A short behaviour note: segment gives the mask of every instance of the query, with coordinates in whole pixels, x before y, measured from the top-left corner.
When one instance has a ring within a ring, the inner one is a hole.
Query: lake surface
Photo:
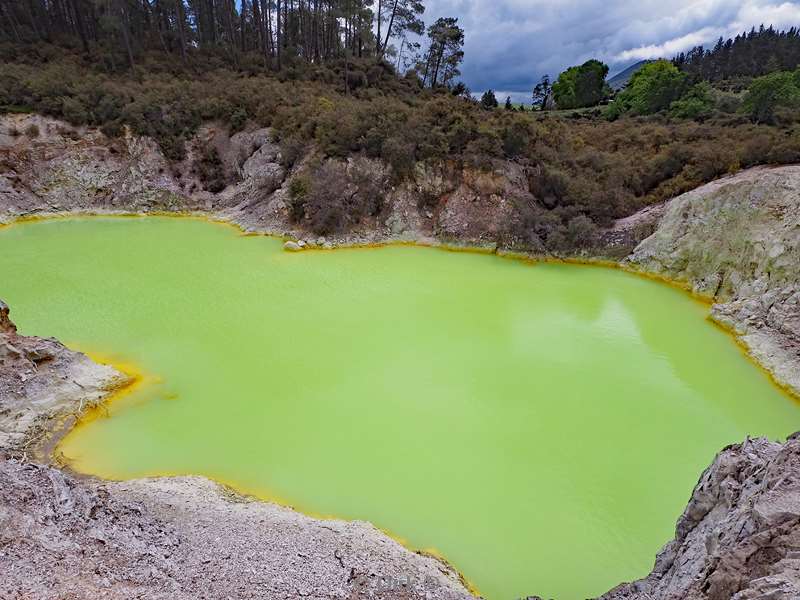
[[[413,247],[286,253],[275,238],[244,236],[230,227],[191,218],[91,218],[19,224],[0,230],[0,296],[9,303],[22,333],[58,337],[70,346],[135,365],[147,376],[134,392],[112,403],[109,411],[76,427],[58,447],[79,471],[116,479],[169,474],[203,474],[312,514],[370,521],[416,548],[435,548],[491,600],[534,594],[566,600],[598,595],[620,582],[647,574],[660,547],[667,541],[699,475],[719,449],[748,435],[784,436],[800,428],[800,406],[771,383],[725,333],[707,321],[708,307],[671,287],[611,269],[551,264],[533,265],[497,257]]]

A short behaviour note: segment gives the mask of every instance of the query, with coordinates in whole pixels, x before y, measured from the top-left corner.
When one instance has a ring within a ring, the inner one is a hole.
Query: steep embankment
[[[778,381],[800,394],[800,166],[788,166],[777,168],[756,168],[716,181],[672,200],[666,206],[655,233],[640,244],[625,262],[636,269],[686,283],[696,292],[715,300],[711,318],[735,331],[754,357],[771,372]]]
[[[283,235],[317,242],[319,236],[309,233],[307,222],[294,223],[290,217],[290,181],[310,162],[318,159],[311,153],[290,159],[283,155],[270,130],[264,129],[228,135],[225,128],[206,124],[187,146],[187,157],[179,163],[169,163],[153,140],[129,135],[122,139],[112,139],[95,130],[73,127],[53,119],[32,115],[8,115],[0,117],[0,223],[26,216],[71,212],[94,213],[200,212],[235,223],[247,231]],[[349,228],[349,233],[331,237],[321,243],[355,244],[396,240],[453,241],[495,247],[503,226],[508,222],[513,198],[533,202],[523,167],[499,160],[490,171],[445,165],[419,166],[413,179],[400,185],[391,185],[388,168],[379,161],[359,157],[346,161],[340,194],[348,197],[365,190],[378,190],[382,196],[380,216],[365,214]],[[208,159],[211,148],[216,159]],[[34,124],[36,135],[28,134]]]
[[[762,439],[750,440],[723,450],[702,476],[676,528],[676,538],[665,546],[658,556],[652,574],[639,582],[623,585],[603,596],[601,600],[795,600],[800,597],[800,438],[797,434],[783,445]]]
[[[51,432],[53,415],[64,419],[101,402],[116,389],[126,384],[128,377],[109,367],[96,364],[84,355],[67,349],[56,340],[18,335],[9,317],[9,308],[0,300],[0,451],[13,451],[24,456],[35,451]]]
[[[242,501],[203,479],[188,478],[112,483],[77,478],[50,467],[20,462],[40,432],[51,430],[54,418],[77,412],[121,382],[121,377],[52,341],[18,337],[3,312],[0,342],[0,569],[9,575],[0,582],[0,596],[18,592],[44,598],[68,595],[161,598],[230,593],[268,598],[304,596],[361,597],[376,589],[376,597],[469,597],[452,572],[436,560],[412,554],[365,524],[318,521],[272,505]],[[233,221],[248,230],[309,238],[304,227],[289,220],[289,178],[307,157],[289,167],[267,129],[229,136],[211,125],[199,132],[182,164],[169,164],[152,141],[133,137],[117,140],[35,116],[6,116],[2,124],[23,131],[36,122],[39,136],[0,136],[0,222],[25,216],[71,212],[198,212]],[[604,238],[609,244],[624,248],[656,229],[626,260],[628,267],[678,281],[715,300],[712,317],[734,329],[753,354],[781,382],[800,391],[800,167],[750,170],[711,184],[619,222]],[[606,600],[700,599],[785,600],[800,598],[800,439],[782,445],[755,439],[724,450],[702,477],[677,528],[676,538],[662,550],[651,576],[608,593]],[[412,182],[393,188],[381,163],[354,158],[346,169],[388,189],[384,215],[363,219],[348,236],[313,243],[353,243],[399,239],[494,244],[513,199],[532,201],[523,172],[507,162],[490,171],[454,170],[446,165],[419,169]],[[201,152],[211,144],[219,154],[222,179],[234,182],[215,193],[208,191],[208,165]]]

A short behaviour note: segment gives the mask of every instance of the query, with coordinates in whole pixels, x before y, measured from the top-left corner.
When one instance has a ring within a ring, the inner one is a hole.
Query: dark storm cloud
[[[712,43],[720,36],[729,36],[763,23],[784,27],[800,24],[800,1],[751,0],[427,0],[426,21],[431,22],[438,16],[458,16],[466,32],[466,56],[462,71],[465,82],[476,92],[490,88],[515,95],[515,99],[525,97],[537,79],[546,73],[555,76],[566,67],[597,57],[610,65],[612,74],[643,58],[670,57],[695,45]]]

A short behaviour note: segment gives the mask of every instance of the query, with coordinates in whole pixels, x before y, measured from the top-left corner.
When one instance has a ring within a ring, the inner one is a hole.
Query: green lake
[[[488,599],[501,600],[532,594],[567,600],[589,597],[649,572],[658,549],[674,535],[674,526],[700,474],[724,445],[758,435],[780,438],[800,428],[800,405],[772,384],[726,333],[707,321],[708,307],[675,288],[613,269],[555,264],[532,264],[485,255],[408,247],[286,253],[277,238],[243,235],[233,228],[193,218],[65,218],[0,228],[0,291],[22,333],[57,337],[70,346],[137,367],[147,377],[133,392],[111,403],[109,411],[74,428],[58,448],[78,471],[115,479],[171,474],[201,474],[311,514],[370,521],[416,549],[436,549]]]

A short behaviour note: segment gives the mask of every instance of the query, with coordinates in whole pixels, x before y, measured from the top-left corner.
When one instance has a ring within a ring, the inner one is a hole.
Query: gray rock
[[[644,580],[620,586],[603,596],[601,600],[795,600],[800,598],[800,489],[800,439],[796,434],[782,445],[763,439],[755,439],[724,449],[700,478],[687,507],[677,524],[675,539],[666,545],[657,558],[653,572]]]
[[[288,251],[295,252],[303,250],[303,246],[299,243],[295,241],[289,240],[284,243],[283,246],[284,250]]]
[[[0,299],[0,333],[12,333],[12,334],[16,332],[16,327],[10,319],[10,310],[7,304]]]
[[[709,297],[717,302],[712,311],[712,318],[736,332],[754,357],[772,373],[778,381],[800,394],[800,236],[800,165],[775,168],[755,168],[708,184],[671,200],[665,207],[655,233],[640,243],[625,262],[633,268],[684,283],[695,292]]]

